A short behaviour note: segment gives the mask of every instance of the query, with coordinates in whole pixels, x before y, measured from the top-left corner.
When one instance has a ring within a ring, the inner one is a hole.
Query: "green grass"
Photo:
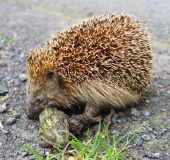
[[[0,32],[0,37],[2,37],[5,41],[5,46],[9,46],[12,45],[13,41],[10,37],[5,34],[4,34]]]
[[[5,117],[7,118],[12,117],[15,111],[9,111],[8,114],[7,113]]]
[[[46,160],[58,160],[63,159],[68,160],[70,156],[74,157],[74,160],[123,160],[124,158],[124,152],[127,148],[128,147],[130,142],[135,138],[136,134],[134,134],[128,133],[118,138],[114,135],[110,138],[107,127],[106,128],[105,124],[103,129],[101,129],[101,124],[99,124],[99,128],[98,131],[92,139],[90,135],[89,131],[87,131],[87,135],[85,141],[82,142],[73,135],[74,134],[69,133],[72,138],[67,144],[65,148],[62,150],[57,146],[59,146],[56,140],[56,154],[48,154],[46,158]],[[39,160],[45,160],[40,154],[35,152],[26,144],[21,149],[25,148]],[[67,149],[70,148],[72,149]]]
[[[170,48],[170,35],[168,35],[166,39],[164,41],[167,47]]]

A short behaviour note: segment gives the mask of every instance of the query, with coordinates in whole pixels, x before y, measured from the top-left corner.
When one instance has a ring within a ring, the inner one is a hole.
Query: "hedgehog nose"
[[[41,103],[43,101],[43,97],[41,96],[40,96],[36,98],[36,102],[39,103]]]

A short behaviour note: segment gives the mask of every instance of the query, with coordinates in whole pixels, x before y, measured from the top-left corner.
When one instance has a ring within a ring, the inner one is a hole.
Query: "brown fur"
[[[146,90],[150,82],[150,74],[152,67],[152,58],[151,49],[148,36],[146,30],[142,28],[140,22],[133,20],[129,15],[110,15],[108,16],[99,16],[85,21],[62,32],[58,32],[50,41],[46,43],[44,48],[31,51],[27,54],[28,60],[28,77],[29,77],[27,85],[28,109],[28,114],[33,118],[37,117],[42,109],[46,106],[51,106],[63,108],[72,108],[75,104],[86,103],[85,114],[95,116],[101,108],[119,108],[135,102],[139,99],[141,94]]]

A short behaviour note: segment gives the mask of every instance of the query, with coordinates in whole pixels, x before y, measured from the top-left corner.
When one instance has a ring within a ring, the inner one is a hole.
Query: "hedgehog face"
[[[46,80],[42,83],[44,84],[40,84],[38,80],[35,80],[35,78],[32,78],[28,79],[27,88],[27,107],[28,116],[33,119],[38,119],[40,113],[43,109],[44,108],[48,106],[49,107],[55,107],[59,108],[64,106],[63,105],[67,104],[67,101],[65,97],[65,92],[62,88],[62,83],[60,78],[52,71],[47,71],[47,72],[44,78]]]

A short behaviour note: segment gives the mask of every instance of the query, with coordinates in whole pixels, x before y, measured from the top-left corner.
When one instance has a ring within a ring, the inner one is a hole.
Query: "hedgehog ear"
[[[57,73],[51,70],[48,70],[46,73],[46,78],[47,80],[51,80],[55,82],[59,82],[57,83],[62,84],[62,78],[61,77],[57,75]]]

